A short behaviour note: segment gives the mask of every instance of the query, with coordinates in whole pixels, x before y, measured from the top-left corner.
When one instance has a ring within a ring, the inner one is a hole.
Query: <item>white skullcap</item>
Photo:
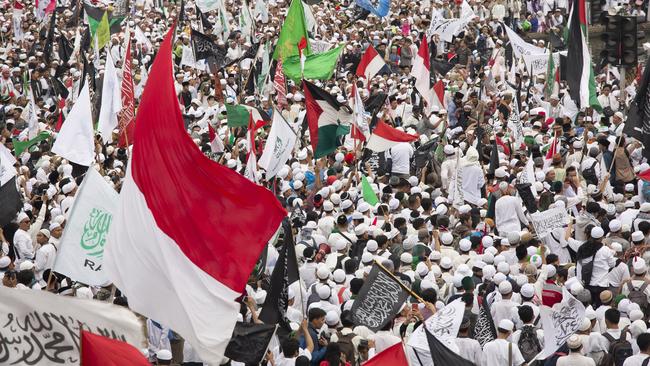
[[[25,260],[20,264],[19,269],[21,271],[26,270],[30,270],[34,268],[34,264],[33,262],[29,260]]]
[[[321,285],[317,290],[318,295],[321,300],[325,300],[329,298],[331,295],[331,291],[329,286],[325,285]]]
[[[339,322],[339,316],[335,311],[331,310],[326,313],[325,319],[325,323],[330,327],[334,328]]]
[[[5,268],[9,266],[11,262],[11,258],[8,256],[4,256],[0,258],[0,268]]]
[[[602,228],[598,226],[596,226],[591,229],[591,237],[595,239],[599,239],[603,237],[604,236],[604,232]]]
[[[328,200],[329,201],[324,201],[323,206],[323,210],[327,212],[330,212],[334,210],[334,206],[332,202]]]
[[[86,299],[91,299],[93,298],[93,294],[91,289],[87,287],[81,287],[76,290],[76,297]]]
[[[400,261],[403,263],[408,264],[412,263],[413,258],[411,254],[406,252],[400,255]]]
[[[453,235],[449,232],[443,232],[440,237],[440,239],[443,245],[451,245],[451,244],[453,241]]]
[[[24,212],[20,212],[17,216],[16,222],[17,221],[19,223],[25,220],[25,219],[29,219],[29,216]]]
[[[497,264],[497,268],[498,272],[502,273],[506,275],[509,274],[510,270],[510,267],[508,263],[504,261]]]
[[[525,298],[531,298],[534,296],[535,292],[535,290],[534,285],[530,284],[531,283],[526,283],[521,287],[520,292],[521,296]]]
[[[341,269],[336,269],[333,274],[333,279],[337,284],[341,284],[342,283],[346,280],[346,276],[344,271]]]
[[[549,278],[555,276],[557,272],[556,268],[554,265],[548,264],[547,266],[546,264],[547,276]]]
[[[513,331],[514,327],[514,323],[511,321],[507,319],[502,319],[498,324],[498,328],[511,332]]]
[[[633,270],[635,274],[640,275],[645,273],[647,269],[645,260],[643,258],[639,257],[635,257],[633,260]]]
[[[460,250],[466,252],[470,250],[472,245],[471,241],[468,239],[464,238],[459,241],[459,246]]]
[[[322,280],[329,278],[330,274],[330,273],[329,269],[325,266],[319,266],[316,272],[317,277]]]
[[[374,258],[374,257],[371,253],[367,252],[364,252],[361,258],[361,262],[364,264],[368,264],[372,262]]]
[[[622,229],[622,225],[621,221],[615,219],[609,222],[609,228],[611,232],[617,232]]]
[[[444,269],[449,269],[452,267],[453,263],[450,257],[443,257],[440,262],[440,267]]]
[[[373,252],[377,251],[378,247],[378,243],[374,240],[368,240],[367,244],[366,245],[366,250],[369,252]]]
[[[489,248],[493,246],[493,238],[490,236],[484,236],[481,241],[482,244],[484,248]]]

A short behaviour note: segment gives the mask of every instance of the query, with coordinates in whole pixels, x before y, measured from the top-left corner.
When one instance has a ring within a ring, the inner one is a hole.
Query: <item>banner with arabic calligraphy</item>
[[[60,365],[79,365],[80,330],[82,329],[107,337],[124,341],[140,349],[146,345],[141,323],[137,316],[126,308],[99,301],[56,295],[43,291],[23,291],[0,286],[0,361],[0,365],[37,365],[41,366]]]
[[[458,331],[463,317],[465,309],[465,303],[457,299],[438,311],[430,318],[425,321],[426,329],[435,336],[437,340],[456,353],[458,349],[453,341],[457,338]],[[419,326],[412,334],[408,342],[408,346],[418,349],[418,352],[425,351],[429,351],[429,346],[426,334],[423,327]]]
[[[60,242],[54,267],[55,271],[66,275],[75,280],[87,285],[102,286],[111,283],[102,271],[103,253],[107,235],[117,204],[118,194],[95,169],[91,168],[87,172],[78,192],[63,234]]]
[[[568,339],[572,335],[577,332],[584,318],[585,308],[582,303],[573,296],[564,287],[563,292],[563,299],[561,303],[557,303],[551,308],[544,306],[540,306],[540,316],[542,320],[542,327],[544,331],[544,348],[540,354],[536,356],[536,359],[544,359],[558,350]]]

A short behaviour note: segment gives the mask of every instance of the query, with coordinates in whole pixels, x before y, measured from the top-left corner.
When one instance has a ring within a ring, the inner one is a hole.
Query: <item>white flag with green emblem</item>
[[[65,275],[76,281],[89,285],[102,286],[109,284],[110,282],[102,270],[104,248],[108,231],[118,203],[118,194],[93,167],[90,167],[81,185],[76,197],[63,233],[54,266],[54,271]]]

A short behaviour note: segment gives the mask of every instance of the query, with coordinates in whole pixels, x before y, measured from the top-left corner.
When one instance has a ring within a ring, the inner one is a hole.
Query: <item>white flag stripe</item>
[[[94,134],[92,122],[92,116],[88,82],[85,82],[84,86],[76,102],[69,113],[60,131],[52,148],[52,152],[80,165],[88,166],[94,161]]]

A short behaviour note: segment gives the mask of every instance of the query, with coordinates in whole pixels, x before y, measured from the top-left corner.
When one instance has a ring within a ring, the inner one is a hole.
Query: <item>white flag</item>
[[[450,189],[450,198],[454,207],[458,208],[464,204],[464,197],[462,177],[461,156],[461,150],[457,148],[456,157],[455,175],[451,181],[452,186]]]
[[[259,161],[259,166],[265,169],[267,180],[275,176],[288,160],[296,142],[297,136],[293,129],[277,110],[273,111],[273,119],[270,132],[265,145],[263,153]]]
[[[77,101],[72,108],[64,122],[52,148],[52,152],[75,163],[85,166],[90,166],[94,159],[94,134],[92,122],[91,102],[89,92],[88,82],[86,82],[83,87]]]
[[[540,316],[542,320],[542,327],[544,331],[544,348],[540,354],[536,356],[536,359],[544,359],[556,352],[568,339],[572,335],[579,330],[581,324],[584,317],[585,309],[582,303],[574,297],[563,287],[563,301],[554,305],[552,309],[547,306],[540,307]]]
[[[118,204],[118,194],[102,177],[92,166],[87,172],[78,192],[62,237],[54,266],[54,271],[64,274],[74,280],[88,285],[103,286],[110,284],[109,280],[102,270],[104,248],[108,231]]]
[[[16,8],[15,4],[14,7],[12,17],[12,26],[14,34],[14,40],[17,41],[22,41],[24,37],[24,33],[21,26],[22,24],[23,9],[21,4],[21,8]]]
[[[0,286],[0,313],[2,317],[0,332],[4,345],[1,357],[2,365],[76,365],[80,363],[80,333],[81,329],[103,336],[124,341],[139,349],[146,344],[143,336],[141,322],[135,314],[126,308],[100,301],[55,295],[45,291],[22,291]]]
[[[425,325],[428,331],[434,335],[439,341],[443,343],[454,352],[459,352],[453,341],[457,338],[458,331],[460,327],[465,309],[465,303],[457,299],[438,311],[430,318],[425,321]],[[419,354],[422,351],[429,352],[429,346],[427,341],[426,334],[423,327],[418,327],[412,334],[409,339],[408,346],[417,348]]]
[[[354,106],[353,113],[354,117],[353,122],[362,134],[365,136],[367,141],[370,137],[370,131],[369,126],[366,120],[366,112],[364,108],[363,102],[358,89],[355,85],[353,88],[354,94]]]
[[[118,114],[121,108],[121,85],[110,52],[106,52],[106,59],[103,83],[102,87],[101,104],[100,112],[97,129],[103,139],[104,143],[108,143],[112,142],[112,136],[113,130],[117,128],[118,124]]]
[[[259,18],[262,22],[263,23],[268,23],[269,19],[268,12],[268,8],[264,1],[265,0],[256,0],[256,2],[254,10],[254,15],[257,20],[258,16]]]

